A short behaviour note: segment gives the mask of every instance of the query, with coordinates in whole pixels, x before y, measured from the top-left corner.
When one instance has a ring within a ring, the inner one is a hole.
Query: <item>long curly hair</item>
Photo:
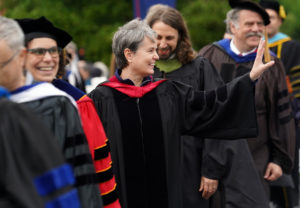
[[[149,9],[148,14],[145,19],[146,23],[151,27],[158,21],[160,21],[170,26],[178,31],[179,35],[176,51],[176,55],[181,64],[185,64],[195,59],[196,55],[197,55],[195,51],[193,50],[188,29],[186,24],[180,12],[175,9],[165,5],[156,5]]]
[[[66,49],[62,49],[61,54],[59,56],[59,66],[58,71],[56,75],[56,78],[60,79],[63,78],[66,73],[66,68],[65,68],[68,63],[69,65],[69,58],[68,60]]]

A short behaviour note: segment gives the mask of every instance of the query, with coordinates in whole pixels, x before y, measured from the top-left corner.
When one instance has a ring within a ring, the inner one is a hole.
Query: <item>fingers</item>
[[[275,174],[271,174],[268,178],[267,180],[272,181],[276,180],[277,176],[276,178]]]
[[[282,177],[282,170],[280,166],[276,164],[271,162],[271,163],[268,164],[264,178],[267,180],[272,181],[277,180],[281,175]]]
[[[281,175],[279,173],[275,172],[274,172],[271,171],[270,175],[267,177],[264,178],[269,181],[274,181],[278,179]]]
[[[216,192],[217,188],[218,187],[212,186],[214,187],[210,186],[205,186],[204,191],[203,189],[202,197],[207,200],[208,199]]]
[[[202,191],[202,197],[207,200],[210,197],[216,192],[218,185],[218,180],[214,180],[203,177],[202,176],[201,181],[200,187],[199,191]]]
[[[272,60],[271,61],[265,64],[264,63],[264,67],[266,67],[266,69],[272,66],[272,64],[273,66],[275,62],[276,61]]]
[[[256,59],[252,69],[250,73],[250,77],[253,81],[259,78],[264,71],[265,71],[273,65],[274,65],[275,62],[273,60],[267,63],[266,64],[262,63],[262,60],[257,58],[256,56]]]
[[[201,180],[199,192],[201,192],[203,190],[204,186],[204,182]]]
[[[259,78],[262,73],[269,67],[274,64],[270,63],[264,64],[262,60],[263,59],[264,49],[265,41],[261,39],[259,44],[258,47],[255,60],[251,71],[250,73],[250,77],[253,81]]]
[[[207,184],[206,183],[203,187],[202,196],[203,198],[207,199],[207,197],[209,194],[208,188],[209,189]]]
[[[264,176],[265,179],[269,180],[269,178],[271,175],[271,169],[269,168],[267,168]]]
[[[262,60],[264,52],[265,46],[264,48],[265,44],[265,42],[262,38],[259,43],[257,51],[257,55],[256,59],[261,60]]]

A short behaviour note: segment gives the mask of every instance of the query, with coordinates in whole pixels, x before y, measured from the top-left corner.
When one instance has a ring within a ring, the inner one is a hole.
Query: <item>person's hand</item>
[[[202,175],[201,180],[199,192],[203,191],[202,192],[202,197],[207,200],[208,199],[215,193],[218,187],[218,180],[215,180],[207,178],[203,176]]]
[[[254,64],[251,70],[250,75],[251,80],[254,81],[258,79],[265,70],[266,70],[274,64],[274,62],[273,60],[265,64],[263,63],[262,58],[263,60],[265,41],[261,39],[258,48],[257,53]]]
[[[276,163],[270,162],[270,164],[269,162],[265,173],[264,178],[269,181],[273,181],[277,180],[281,175],[282,177],[283,171],[282,173],[282,168],[278,165]]]

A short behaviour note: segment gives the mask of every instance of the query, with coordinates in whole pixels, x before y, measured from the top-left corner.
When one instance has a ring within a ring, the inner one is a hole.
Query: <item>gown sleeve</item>
[[[232,139],[254,137],[257,135],[257,126],[254,99],[254,84],[250,79],[249,74],[247,74],[235,79],[227,84],[210,91],[195,91],[189,87],[175,86],[176,91],[180,94],[179,101],[180,120],[182,121],[182,129],[183,133],[195,136],[222,139]]]
[[[24,106],[20,104],[13,103],[7,100],[0,99],[0,162],[1,166],[0,171],[0,207],[29,207],[33,208],[42,207],[52,207],[56,204],[67,204],[72,207],[80,207],[77,191],[74,189],[75,179],[71,166],[67,164],[59,147],[53,136],[43,122]]]
[[[292,110],[287,89],[285,78],[285,73],[284,68],[281,61],[275,58],[275,63],[277,70],[272,71],[277,78],[272,80],[265,76],[265,82],[268,83],[267,103],[269,104],[270,108],[269,117],[269,121],[268,125],[270,141],[271,149],[271,161],[276,163],[282,167],[283,171],[287,173],[291,171],[292,167],[293,160],[295,153],[296,133],[294,120],[292,114]]]

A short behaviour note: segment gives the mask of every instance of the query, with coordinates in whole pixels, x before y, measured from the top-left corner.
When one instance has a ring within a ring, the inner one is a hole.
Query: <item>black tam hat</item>
[[[64,48],[72,39],[72,38],[68,33],[63,30],[56,27],[47,19],[45,17],[41,17],[37,19],[31,19],[27,18],[23,19],[15,19],[19,24],[23,31],[25,35],[25,42],[27,43],[33,39],[38,38],[47,37],[56,40],[57,44],[60,48]]]
[[[268,13],[265,10],[265,9],[258,4],[249,0],[229,0],[229,3],[230,7],[234,9],[235,8],[250,10],[255,12],[259,14],[262,18],[264,22],[264,25],[268,25],[270,22]]]
[[[261,0],[260,3],[261,6],[266,9],[271,9],[277,12],[280,18],[284,20],[286,17],[286,12],[283,6],[279,4],[279,2],[278,1],[266,0]]]

